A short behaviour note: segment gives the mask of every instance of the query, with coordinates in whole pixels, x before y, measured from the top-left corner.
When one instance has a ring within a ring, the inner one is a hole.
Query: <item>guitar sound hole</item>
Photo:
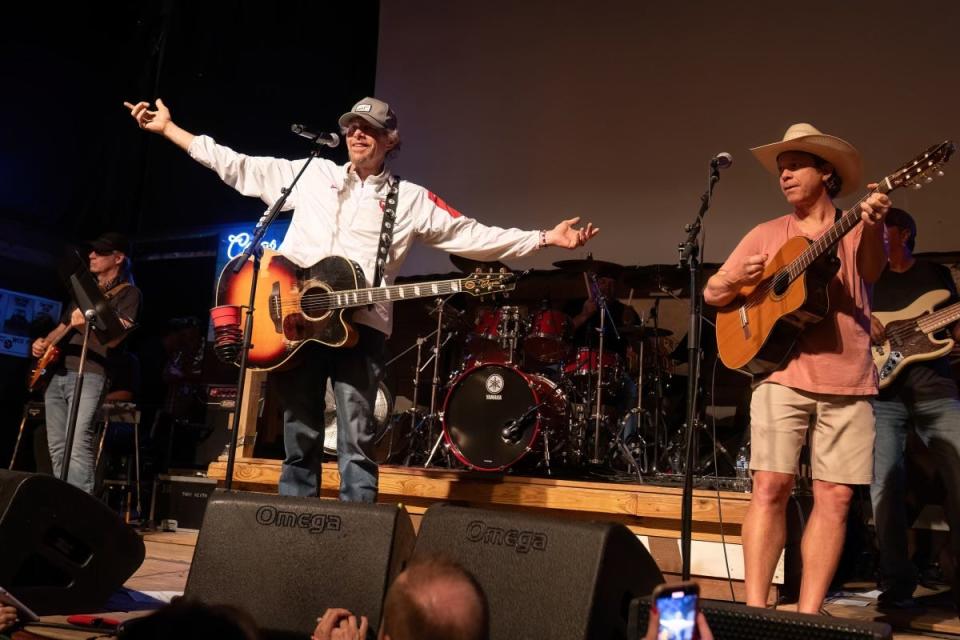
[[[300,302],[301,310],[306,317],[312,320],[319,320],[325,318],[330,312],[330,300],[329,302],[330,291],[322,287],[315,286],[305,289],[301,295]]]
[[[782,296],[787,291],[789,284],[788,274],[784,272],[780,272],[774,276],[773,283],[773,291],[776,296]]]

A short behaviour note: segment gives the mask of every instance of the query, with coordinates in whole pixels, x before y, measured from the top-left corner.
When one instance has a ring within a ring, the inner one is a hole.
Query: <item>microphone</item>
[[[732,165],[733,161],[732,155],[726,152],[720,152],[711,159],[710,163],[711,167],[722,169],[728,168]]]
[[[331,133],[315,132],[299,124],[293,124],[291,127],[291,132],[305,138],[319,145],[324,145],[333,148],[338,146],[340,142],[340,136],[336,133]]]
[[[528,420],[534,416],[541,405],[533,405],[523,414],[515,419],[506,421],[500,435],[503,441],[508,444],[512,444],[518,442],[521,438],[523,429]]]

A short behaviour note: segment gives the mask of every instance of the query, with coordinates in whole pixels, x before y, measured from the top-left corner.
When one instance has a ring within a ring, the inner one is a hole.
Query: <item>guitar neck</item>
[[[342,309],[363,306],[374,303],[414,299],[435,296],[447,295],[469,290],[466,279],[451,279],[453,280],[438,281],[414,284],[395,285],[384,287],[334,291],[327,294],[328,298],[325,307],[331,309]]]
[[[68,334],[69,334],[72,328],[70,325],[61,324],[53,330],[47,337],[47,341],[49,342],[49,347],[52,347],[56,345]]]
[[[842,214],[840,218],[823,234],[792,262],[786,268],[792,281],[801,275],[810,265],[833,247],[861,221],[861,206],[870,194],[867,194]],[[890,193],[894,188],[887,177],[878,186],[875,191],[883,194]]]
[[[922,316],[917,319],[917,325],[923,333],[931,333],[940,329],[960,319],[960,301],[944,308],[929,314]]]

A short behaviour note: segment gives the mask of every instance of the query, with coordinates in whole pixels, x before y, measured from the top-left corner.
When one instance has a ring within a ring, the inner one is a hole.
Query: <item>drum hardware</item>
[[[445,298],[436,298],[436,309],[437,323],[434,352],[431,356],[433,360],[433,372],[431,384],[431,396],[426,434],[428,443],[433,439],[435,426],[437,422],[437,397],[440,385],[439,366],[439,356],[442,348],[449,340],[441,340],[445,305],[456,293],[452,293]],[[440,432],[423,466],[429,467],[444,436],[444,432],[441,425]],[[444,454],[446,466],[450,466],[450,461],[445,449]],[[413,404],[416,405],[416,397]]]
[[[595,272],[590,272],[585,274],[590,287],[591,297],[601,310],[600,317],[598,355],[598,361],[603,362],[606,322],[609,316],[615,337],[619,340],[619,335],[603,294],[600,289]],[[596,412],[594,418],[595,422],[594,429],[593,455],[590,460],[590,464],[600,464],[600,439],[602,416],[601,410],[603,395],[603,376],[598,369],[597,376],[595,402]]]

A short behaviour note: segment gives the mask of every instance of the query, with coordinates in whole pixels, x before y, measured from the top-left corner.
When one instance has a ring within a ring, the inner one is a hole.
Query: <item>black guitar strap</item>
[[[840,242],[838,241],[831,246],[827,253],[829,262],[834,262],[839,260],[838,255],[839,246]],[[834,224],[838,223],[841,218],[843,214],[842,210],[835,207],[835,217]]]
[[[393,176],[384,206],[382,224],[376,257],[374,278],[372,285],[375,289],[380,285],[391,245],[392,245],[400,180],[400,176]]]

